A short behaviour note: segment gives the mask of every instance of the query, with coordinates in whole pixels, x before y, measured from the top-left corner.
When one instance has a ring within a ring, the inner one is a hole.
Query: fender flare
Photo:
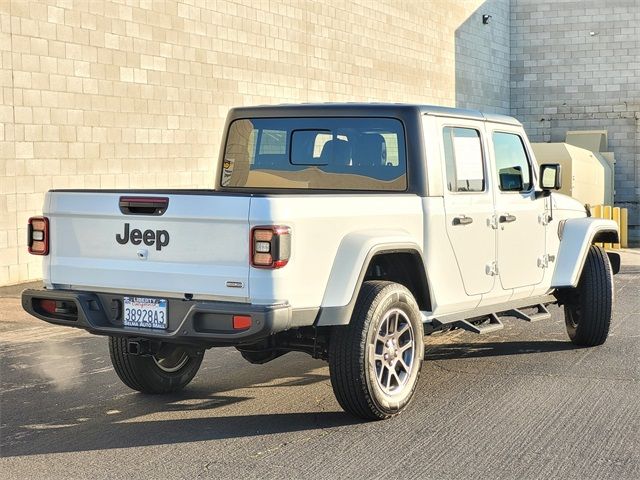
[[[593,243],[599,241],[615,243],[619,242],[619,232],[617,223],[611,220],[587,217],[567,219],[561,229],[562,235],[555,268],[551,284],[551,288],[576,287],[584,266],[589,248]]]
[[[357,297],[372,258],[376,255],[382,253],[409,252],[418,254],[424,263],[422,249],[407,233],[371,231],[361,231],[352,233],[344,237],[338,249],[328,280],[317,321],[315,326],[347,325],[350,321]]]

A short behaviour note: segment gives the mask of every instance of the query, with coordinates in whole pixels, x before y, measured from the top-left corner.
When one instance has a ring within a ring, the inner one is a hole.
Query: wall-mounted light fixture
[[[482,17],[482,23],[486,25],[489,24],[492,18],[492,15],[487,14],[483,14]]]

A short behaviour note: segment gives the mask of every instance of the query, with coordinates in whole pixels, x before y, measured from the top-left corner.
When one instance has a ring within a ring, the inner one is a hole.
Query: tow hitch
[[[148,340],[142,339],[127,339],[127,352],[129,355],[140,356],[149,356],[157,353],[159,345],[156,346],[157,342],[152,342]]]

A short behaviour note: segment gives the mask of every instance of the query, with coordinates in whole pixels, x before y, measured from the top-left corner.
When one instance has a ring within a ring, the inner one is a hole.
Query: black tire
[[[201,364],[203,357],[203,352],[193,353],[181,346],[163,343],[159,353],[153,356],[144,356],[128,355],[127,350],[127,339],[120,337],[109,337],[109,344],[110,356],[114,368],[118,376],[126,386],[134,390],[149,394],[159,394],[175,392],[184,388],[195,376]],[[168,359],[170,363],[166,363]]]
[[[349,326],[332,327],[329,349],[329,365],[331,382],[335,396],[343,409],[352,415],[365,419],[380,420],[399,414],[411,401],[417,384],[424,356],[423,329],[419,308],[412,294],[402,285],[386,281],[367,281],[362,285]],[[405,331],[397,336],[397,345],[393,339],[389,350],[385,349],[388,344],[381,342],[379,334],[383,325],[387,325],[387,336],[394,314],[395,322],[394,333]],[[413,342],[410,368],[405,368],[410,348],[405,346]],[[392,389],[397,384],[395,391],[384,391]],[[408,331],[413,336],[410,341]],[[384,361],[382,357],[390,359]]]
[[[614,295],[612,270],[607,254],[600,246],[590,246],[578,285],[571,294],[570,299],[564,306],[566,328],[571,341],[578,346],[595,346],[603,344],[607,339],[610,328]]]

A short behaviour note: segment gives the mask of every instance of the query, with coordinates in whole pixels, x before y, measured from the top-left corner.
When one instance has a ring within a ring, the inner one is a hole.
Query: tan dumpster
[[[608,134],[606,130],[586,130],[582,131],[566,131],[565,142],[572,145],[594,152],[606,152],[608,148]]]
[[[578,200],[582,203],[587,203],[591,205],[612,205],[614,201],[614,173],[613,162],[599,152],[595,152],[566,143],[533,143],[532,147],[537,160],[538,164],[549,163],[559,163],[562,168],[562,189],[559,191]]]

